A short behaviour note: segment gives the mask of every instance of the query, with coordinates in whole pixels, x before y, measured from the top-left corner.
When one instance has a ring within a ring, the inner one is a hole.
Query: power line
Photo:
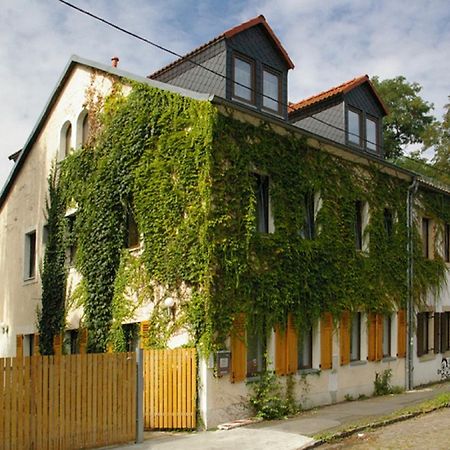
[[[179,58],[183,58],[188,62],[206,71],[222,78],[246,89],[255,94],[271,100],[292,111],[296,111],[297,110],[288,103],[285,103],[280,100],[249,87],[230,78],[193,60],[150,40],[126,29],[116,24],[90,12],[75,5],[65,0],[57,0],[61,3],[77,11],[103,23],[117,30],[137,39],[155,47],[156,48]],[[373,144],[377,149],[382,149],[382,146],[376,142],[373,142],[367,139],[361,139],[360,135],[325,121],[312,115],[304,118],[307,119],[312,119],[329,127],[356,137],[367,144]],[[448,176],[445,172],[426,163],[404,155],[405,158],[442,173]]]
[[[206,71],[222,78],[248,90],[253,93],[273,101],[286,108],[292,111],[296,111],[297,110],[288,103],[285,103],[278,99],[272,97],[257,90],[228,77],[193,60],[165,47],[150,40],[126,29],[116,24],[90,12],[64,0],[56,0],[61,3],[77,11],[103,23],[115,29],[135,38],[155,47],[163,51],[179,58],[182,58],[186,61]],[[313,119],[330,127],[354,136],[360,138],[362,136],[326,122],[312,115],[307,117]],[[383,147],[376,142],[372,142],[366,139],[362,139],[364,142],[369,143],[379,148]]]

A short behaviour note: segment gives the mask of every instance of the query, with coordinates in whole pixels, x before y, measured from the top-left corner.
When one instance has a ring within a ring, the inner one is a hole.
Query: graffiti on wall
[[[438,374],[442,375],[441,376],[441,380],[445,380],[450,379],[450,358],[443,358],[441,363],[441,367],[442,368],[438,369]]]

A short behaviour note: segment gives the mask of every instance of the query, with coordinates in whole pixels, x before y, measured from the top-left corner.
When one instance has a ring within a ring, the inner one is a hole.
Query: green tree
[[[436,120],[432,113],[434,106],[421,98],[420,94],[422,87],[417,82],[409,83],[404,76],[400,76],[390,79],[381,80],[376,76],[372,78],[374,86],[388,108],[389,112],[388,116],[384,118],[383,124],[384,142],[384,147],[386,158],[395,159],[401,156],[405,147],[410,144],[420,143],[428,145],[435,134]]]
[[[48,190],[49,194],[46,200],[47,227],[48,237],[46,246],[42,271],[42,307],[39,322],[40,341],[39,339],[40,353],[46,355],[53,354],[53,337],[64,329],[65,311],[65,295],[67,274],[65,266],[65,203],[56,165],[54,165],[48,178]]]
[[[434,139],[434,147],[435,153],[432,162],[435,168],[442,172],[447,173],[450,180],[450,103],[444,106],[445,110],[442,122],[440,122],[436,128],[436,133]]]

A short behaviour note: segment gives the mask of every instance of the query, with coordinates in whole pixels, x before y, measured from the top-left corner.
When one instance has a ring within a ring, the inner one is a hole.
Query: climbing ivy
[[[39,315],[39,322],[38,326],[40,335],[39,344],[41,354],[48,355],[53,354],[53,337],[65,329],[65,296],[67,273],[65,265],[66,235],[66,225],[64,219],[66,204],[57,166],[53,164],[48,180],[48,197],[46,201],[46,216],[47,222],[46,229],[47,239],[41,277],[42,281],[42,308]]]
[[[284,323],[289,312],[293,313],[297,326],[312,323],[326,310],[337,316],[344,310],[390,311],[405,304],[407,263],[406,248],[406,182],[383,173],[375,166],[364,167],[310,147],[295,134],[277,134],[267,124],[255,125],[242,122],[208,102],[198,101],[132,82],[132,92],[124,98],[118,89],[105,101],[99,134],[89,145],[68,157],[63,166],[67,196],[77,203],[76,230],[78,244],[77,267],[85,279],[86,293],[84,307],[91,351],[103,351],[123,318],[123,302],[135,302],[125,290],[131,280],[125,275],[130,256],[125,250],[127,214],[132,211],[143,239],[143,249],[138,259],[152,285],[177,298],[182,325],[190,331],[196,343],[205,350],[223,346],[236,312],[246,312],[249,324],[261,332],[267,332],[276,323]],[[268,234],[256,232],[255,172],[269,175],[271,207],[275,232]],[[428,261],[417,256],[415,295],[418,300],[428,288],[442,283],[445,265],[442,260]],[[370,251],[355,251],[355,200],[370,204],[370,221],[366,230]],[[305,218],[304,197],[308,192],[320,193],[321,207],[317,215],[317,235],[315,239],[304,239],[301,232]],[[150,345],[164,346],[174,325],[156,301],[151,322],[157,333],[148,338]],[[385,208],[393,212],[392,234],[385,228]],[[415,254],[420,256],[420,238],[415,234]]]

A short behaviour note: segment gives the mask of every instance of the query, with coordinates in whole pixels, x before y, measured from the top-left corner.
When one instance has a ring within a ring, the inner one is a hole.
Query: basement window
[[[312,328],[308,328],[310,329],[305,330],[299,335],[298,346],[298,369],[302,370],[305,369],[312,369],[312,349],[313,351],[312,344],[313,341],[312,336]]]

